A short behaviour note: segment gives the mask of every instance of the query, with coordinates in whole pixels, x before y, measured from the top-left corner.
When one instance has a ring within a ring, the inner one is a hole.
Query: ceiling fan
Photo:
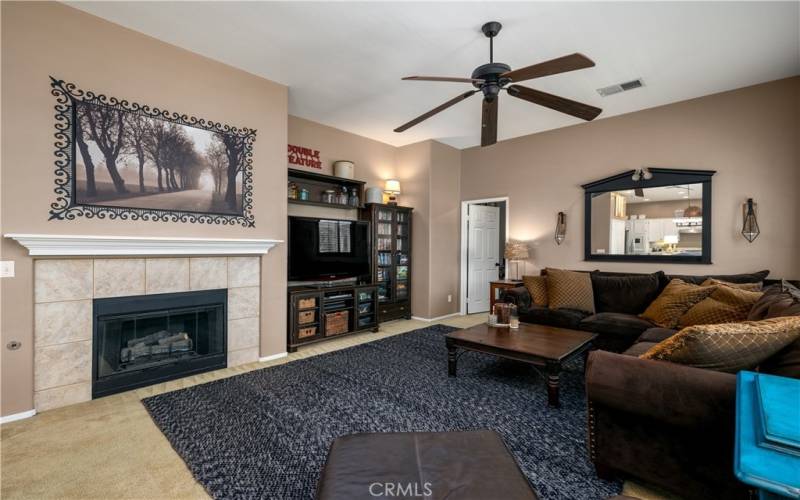
[[[475,68],[470,78],[418,76],[406,77],[402,80],[410,80],[444,82],[471,83],[476,89],[465,92],[393,130],[397,133],[402,132],[480,91],[484,94],[482,112],[481,146],[488,146],[497,142],[498,100],[500,91],[504,90],[514,97],[589,121],[598,116],[603,110],[592,106],[516,84],[516,82],[592,67],[595,63],[582,54],[576,53],[529,66],[515,70],[506,64],[493,61],[493,38],[500,32],[502,25],[498,22],[488,22],[481,27],[482,31],[490,40],[490,62]]]

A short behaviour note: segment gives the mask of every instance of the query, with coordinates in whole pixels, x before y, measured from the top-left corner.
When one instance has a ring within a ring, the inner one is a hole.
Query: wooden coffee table
[[[484,323],[472,327],[447,334],[445,339],[448,352],[448,375],[455,378],[457,370],[458,349],[485,353],[504,358],[525,362],[545,369],[547,377],[548,402],[551,407],[559,407],[559,375],[563,363],[588,351],[597,334],[574,330],[533,324],[521,323],[519,329],[497,328]]]

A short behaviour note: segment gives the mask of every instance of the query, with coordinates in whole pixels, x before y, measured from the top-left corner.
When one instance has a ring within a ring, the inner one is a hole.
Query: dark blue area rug
[[[539,496],[545,499],[601,499],[620,492],[622,483],[598,480],[586,451],[586,415],[582,359],[570,364],[561,376],[561,409],[548,409],[545,382],[531,366],[476,353],[465,353],[459,360],[458,378],[448,378],[444,334],[456,329],[439,324],[409,333],[145,399],[142,403],[197,479],[214,498],[249,498],[306,499],[314,497],[317,480],[332,441],[339,436],[358,432],[471,430],[489,428],[500,433]]]

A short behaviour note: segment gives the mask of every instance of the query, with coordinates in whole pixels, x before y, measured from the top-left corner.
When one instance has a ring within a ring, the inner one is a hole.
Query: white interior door
[[[499,250],[499,207],[476,205],[468,205],[468,221],[467,275],[468,285],[467,289],[466,312],[469,314],[489,311],[489,296],[489,283],[498,279],[500,259]]]

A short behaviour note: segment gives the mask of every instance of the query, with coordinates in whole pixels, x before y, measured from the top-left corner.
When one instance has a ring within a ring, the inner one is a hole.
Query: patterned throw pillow
[[[744,290],[756,292],[761,291],[763,286],[763,282],[749,283],[733,283],[720,280],[712,278],[707,278],[702,284],[702,286],[711,286],[713,285],[724,286]]]
[[[546,268],[547,282],[548,304],[549,309],[558,309],[562,308],[579,310],[594,314],[595,310],[591,278],[590,273]]]
[[[679,279],[672,279],[661,293],[640,316],[663,328],[675,328],[680,318],[691,308],[696,304],[707,297],[716,290],[718,286],[701,286],[687,283]]]
[[[666,361],[701,368],[734,373],[740,370],[752,369],[800,337],[800,317],[793,316],[754,321],[692,326],[684,329],[649,349],[640,358]]]
[[[525,287],[531,295],[532,301],[535,305],[542,306],[548,306],[547,276],[523,276],[522,279]]]
[[[754,305],[761,297],[763,293],[759,291],[752,291],[721,285],[712,294],[691,307],[679,320],[680,327],[704,324],[725,323],[747,320],[748,314]]]

